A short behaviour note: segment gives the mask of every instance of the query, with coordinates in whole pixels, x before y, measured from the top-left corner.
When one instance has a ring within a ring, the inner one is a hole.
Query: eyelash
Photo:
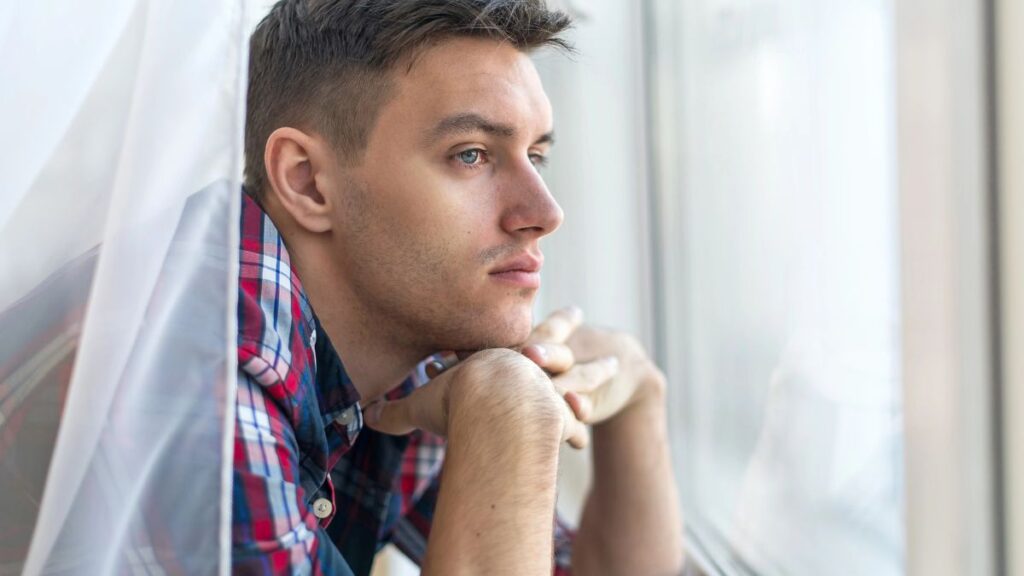
[[[481,148],[470,148],[456,153],[452,156],[453,160],[459,163],[463,167],[473,170],[480,168],[487,163],[488,157],[487,151]],[[529,157],[532,164],[538,169],[548,166],[548,158],[542,154],[530,154]],[[478,152],[478,161],[473,163],[467,163],[461,160],[462,155],[468,152]]]

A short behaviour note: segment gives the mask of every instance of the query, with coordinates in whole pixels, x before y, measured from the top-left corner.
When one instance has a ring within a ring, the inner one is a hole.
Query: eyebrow
[[[461,113],[444,118],[426,133],[427,139],[431,144],[451,135],[480,132],[504,138],[513,138],[517,133],[516,128],[510,125],[492,121],[476,113]],[[554,131],[549,131],[536,140],[533,144],[554,144]]]

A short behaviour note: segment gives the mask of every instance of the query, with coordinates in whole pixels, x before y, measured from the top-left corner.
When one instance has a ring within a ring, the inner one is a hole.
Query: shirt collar
[[[241,219],[241,246],[243,253],[243,262],[259,262],[264,270],[274,270],[282,273],[260,275],[261,293],[293,294],[301,311],[294,327],[296,352],[306,353],[311,359],[312,374],[324,428],[333,423],[344,426],[352,438],[361,429],[362,417],[358,404],[360,395],[348,374],[338,353],[322,328],[299,278],[290,264],[290,258],[283,240],[273,222],[256,200],[243,188],[243,199]],[[459,361],[454,352],[440,352],[423,359],[403,382],[385,395],[389,401],[404,397],[427,382],[426,364],[436,361],[448,368]],[[261,333],[267,326],[238,326],[242,333]],[[250,322],[268,323],[268,318],[259,318]]]
[[[290,264],[290,258],[283,239],[273,222],[255,199],[243,188],[241,216],[241,246],[244,260],[257,261],[264,270],[281,271],[274,274],[263,274],[260,279],[262,293],[289,295],[297,302],[300,312],[292,327],[293,354],[304,353],[313,360],[308,365],[312,370],[320,413],[325,427],[353,407],[356,419],[361,420],[357,406],[360,396],[328,336],[321,327],[298,276]],[[242,333],[265,333],[267,326],[238,326]],[[253,318],[253,323],[267,323],[268,318]]]

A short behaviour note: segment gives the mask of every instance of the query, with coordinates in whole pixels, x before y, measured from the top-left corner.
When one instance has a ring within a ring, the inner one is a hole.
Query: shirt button
[[[320,498],[315,501],[313,507],[314,515],[320,519],[325,519],[331,515],[333,508],[332,502],[325,498]]]
[[[348,426],[355,421],[355,408],[354,406],[345,410],[340,414],[336,418],[336,422],[343,426]]]

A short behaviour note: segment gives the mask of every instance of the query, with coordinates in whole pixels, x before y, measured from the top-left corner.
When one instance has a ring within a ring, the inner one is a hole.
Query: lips
[[[524,254],[502,263],[489,272],[492,274],[515,271],[530,272],[539,272],[543,264],[543,255],[535,257],[529,254]]]
[[[514,258],[504,261],[489,272],[490,277],[500,282],[521,288],[540,288],[540,271],[543,264],[543,255],[534,256],[530,254],[523,254]]]

